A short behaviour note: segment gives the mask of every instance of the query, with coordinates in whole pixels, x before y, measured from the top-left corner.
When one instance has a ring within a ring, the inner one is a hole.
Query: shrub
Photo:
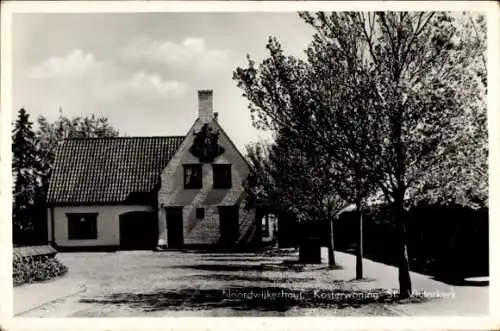
[[[68,270],[66,266],[64,265],[54,257],[40,256],[35,257],[29,256],[27,257],[14,257],[13,264],[13,280],[14,286],[18,286],[27,283],[46,281],[66,274]]]

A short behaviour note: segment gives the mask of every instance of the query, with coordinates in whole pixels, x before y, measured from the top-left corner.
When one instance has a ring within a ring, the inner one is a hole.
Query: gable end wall
[[[199,164],[199,160],[189,152],[194,137],[193,132],[198,132],[203,124],[200,120],[197,120],[161,175],[161,187],[158,194],[159,218],[160,235],[159,244],[168,245],[168,239],[166,223],[165,207],[183,207],[183,227],[184,245],[207,245],[216,244],[219,238],[219,223],[218,206],[226,206],[239,205],[239,226],[240,234],[239,243],[246,243],[254,239],[256,230],[255,223],[255,210],[246,210],[245,204],[243,184],[249,173],[248,165],[241,155],[236,149],[226,134],[220,130],[219,143],[226,151],[214,160],[213,164],[231,164],[232,188],[228,189],[213,189],[213,181],[212,164],[206,163],[202,164],[203,182],[202,189],[184,189],[184,181],[183,164]],[[201,220],[196,220],[196,208],[205,208],[205,218]],[[220,128],[214,120],[210,125],[216,130]]]

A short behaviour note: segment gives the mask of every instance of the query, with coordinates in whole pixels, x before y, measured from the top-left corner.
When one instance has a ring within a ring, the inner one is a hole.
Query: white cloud
[[[75,49],[65,56],[54,56],[33,67],[28,69],[27,76],[32,79],[47,79],[53,77],[60,77],[70,78],[81,77],[82,75],[86,75],[96,71],[104,64],[95,60],[94,54],[86,52],[80,49]]]
[[[122,50],[122,58],[129,60],[147,60],[152,62],[163,63],[170,67],[181,69],[186,69],[201,70],[204,72],[218,70],[225,67],[231,55],[231,51],[224,49],[208,48],[205,40],[201,38],[186,37],[181,43],[177,43],[170,41],[159,41],[145,37],[141,37],[133,41]]]
[[[54,56],[27,70],[25,78],[38,86],[41,91],[46,90],[45,96],[50,97],[51,91],[76,97],[110,100],[126,96],[151,99],[169,98],[181,95],[186,89],[186,84],[178,81],[165,79],[158,73],[141,71],[133,73],[129,73],[111,61],[98,61],[93,54],[76,48],[64,56]]]
[[[141,71],[134,74],[127,82],[126,88],[131,90],[129,92],[142,94],[143,93],[147,94],[154,98],[166,96],[178,95],[183,93],[187,90],[186,84],[181,82],[175,81],[169,81],[163,80],[161,76],[157,73],[149,73]]]

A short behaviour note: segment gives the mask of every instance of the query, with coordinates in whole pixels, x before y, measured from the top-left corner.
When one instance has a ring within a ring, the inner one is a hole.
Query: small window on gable
[[[199,221],[200,220],[204,219],[205,215],[205,209],[203,208],[197,208],[196,211],[196,217]]]
[[[231,166],[230,164],[213,164],[213,188],[218,189],[225,189],[230,188],[232,187]]]
[[[97,213],[70,213],[66,214],[68,222],[68,239],[71,240],[97,239]]]
[[[189,189],[197,189],[202,188],[202,165],[200,164],[191,164],[187,165],[184,165],[184,188]]]

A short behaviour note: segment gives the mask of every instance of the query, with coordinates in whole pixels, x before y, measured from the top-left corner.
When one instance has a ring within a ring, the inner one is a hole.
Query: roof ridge
[[[104,140],[109,139],[109,140],[122,139],[141,139],[162,138],[185,138],[185,135],[170,135],[166,136],[126,136],[106,137],[71,137],[63,139],[66,141],[73,140],[96,140],[100,139]]]

